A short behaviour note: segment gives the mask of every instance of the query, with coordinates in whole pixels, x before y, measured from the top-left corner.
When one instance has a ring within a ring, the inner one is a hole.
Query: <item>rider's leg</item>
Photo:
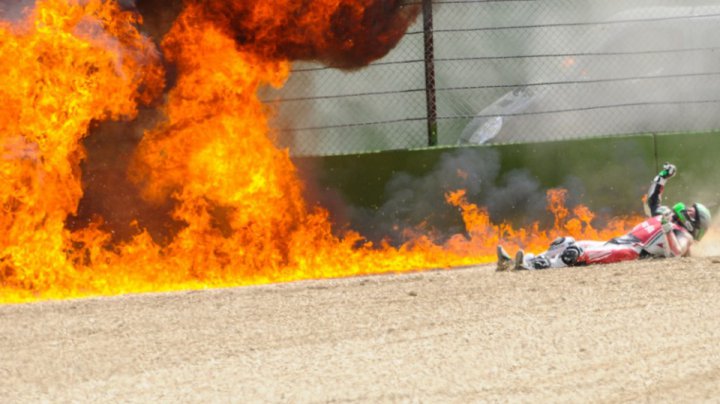
[[[602,264],[613,263],[638,259],[640,255],[638,250],[631,245],[621,245],[596,242],[579,242],[578,246],[582,248],[582,252],[579,256],[577,260],[578,265]]]

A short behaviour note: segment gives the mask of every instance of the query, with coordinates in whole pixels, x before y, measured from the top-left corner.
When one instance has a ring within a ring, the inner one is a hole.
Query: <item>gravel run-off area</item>
[[[233,289],[127,296],[0,306],[0,397],[4,403],[51,402],[466,402],[477,401],[720,401],[720,257],[644,261],[582,268],[496,273],[492,265],[404,274],[312,281]]]

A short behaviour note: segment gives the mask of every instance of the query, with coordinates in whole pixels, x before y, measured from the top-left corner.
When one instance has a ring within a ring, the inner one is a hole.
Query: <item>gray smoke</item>
[[[396,173],[385,187],[386,201],[376,209],[364,207],[346,207],[334,194],[334,200],[328,203],[329,197],[322,202],[331,212],[333,219],[341,222],[342,227],[348,227],[358,231],[369,240],[376,242],[383,240],[390,241],[394,246],[408,241],[405,230],[422,228],[424,233],[432,236],[436,241],[441,242],[456,234],[467,234],[460,212],[446,202],[445,196],[448,192],[465,189],[468,201],[486,209],[494,223],[508,222],[517,226],[526,226],[537,221],[545,225],[551,224],[553,219],[546,209],[546,189],[526,170],[522,169],[501,173],[500,157],[497,151],[490,149],[460,149],[443,155],[428,174],[415,176],[405,173]],[[584,191],[582,184],[577,178],[568,177],[562,186],[568,190],[568,207],[575,207]]]
[[[35,0],[2,0],[0,3],[0,19],[8,21],[15,21],[23,17],[27,11],[33,7],[35,3]]]

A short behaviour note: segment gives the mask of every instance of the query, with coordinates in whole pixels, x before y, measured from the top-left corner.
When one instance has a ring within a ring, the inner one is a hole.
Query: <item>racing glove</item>
[[[660,221],[663,231],[666,234],[671,233],[673,230],[673,224],[672,220],[673,218],[673,214],[671,210],[667,209],[666,209],[661,212],[661,216]]]
[[[659,211],[662,193],[667,180],[672,177],[677,173],[676,167],[672,164],[667,162],[663,164],[663,168],[653,180],[648,191],[646,200],[644,204],[644,209],[647,216],[655,216],[661,214]]]
[[[676,174],[677,170],[676,167],[672,164],[667,162],[663,164],[663,168],[658,175],[661,178],[666,180],[672,177]]]

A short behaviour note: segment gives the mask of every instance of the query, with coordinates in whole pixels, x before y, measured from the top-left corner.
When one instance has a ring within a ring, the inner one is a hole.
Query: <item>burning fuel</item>
[[[336,235],[331,229],[331,218],[323,208],[308,206],[302,199],[303,186],[286,150],[275,148],[267,116],[271,111],[258,100],[257,91],[263,86],[281,87],[289,75],[292,59],[314,59],[345,68],[357,68],[386,54],[400,39],[419,12],[416,6],[404,6],[402,1],[357,0],[297,1],[188,1],[158,47],[140,32],[141,18],[114,1],[38,0],[21,21],[0,23],[0,92],[4,105],[0,112],[0,303],[87,296],[245,285],[459,266],[491,261],[500,237],[509,245],[540,249],[557,235],[571,234],[577,238],[608,238],[626,230],[627,222],[617,222],[601,233],[591,227],[592,214],[583,206],[568,212],[563,191],[549,192],[549,206],[556,218],[555,229],[545,232],[538,227],[517,230],[506,224],[492,224],[486,211],[468,202],[462,189],[447,193],[447,202],[461,210],[468,234],[440,243],[414,229],[411,241],[398,248],[370,243],[352,229]],[[82,163],[88,158],[83,142],[95,122],[133,120],[141,108],[158,108],[164,119],[144,132],[125,174],[138,190],[145,203],[172,207],[171,220],[181,224],[166,241],[158,241],[138,217],[133,223],[135,234],[129,240],[117,241],[100,216],[83,226],[68,226],[69,217],[76,215],[84,193]],[[173,66],[173,85],[166,90],[166,66]]]

